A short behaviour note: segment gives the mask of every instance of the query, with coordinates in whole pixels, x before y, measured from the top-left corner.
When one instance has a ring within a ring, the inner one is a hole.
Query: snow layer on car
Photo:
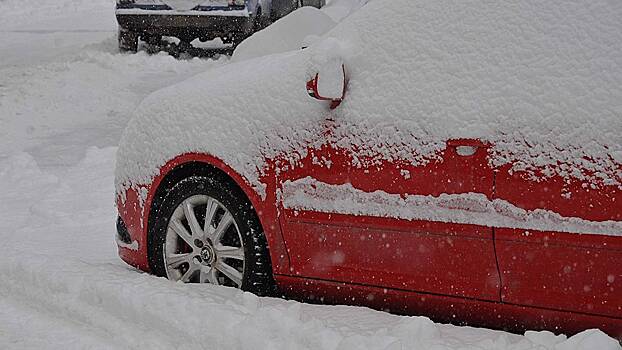
[[[335,22],[339,22],[351,14],[359,10],[363,6],[371,0],[329,0],[326,5],[322,7],[322,11],[332,18]]]
[[[310,210],[331,213],[398,218],[408,220],[420,220],[446,222],[494,227],[516,228],[526,230],[532,230],[600,234],[622,236],[622,222],[613,221],[593,222],[573,217],[564,217],[554,212],[541,209],[530,211],[519,208],[504,200],[498,199],[490,200],[482,193],[444,194],[438,196],[408,195],[390,194],[382,191],[366,192],[354,188],[351,184],[333,185],[320,182],[310,177],[294,181],[286,181],[283,185],[283,207],[298,210]]]
[[[205,152],[221,159],[238,172],[261,193],[263,185],[260,180],[265,158],[284,157],[295,165],[308,148],[322,143],[322,124],[329,115],[335,122],[334,142],[353,153],[360,165],[382,159],[409,161],[417,165],[435,157],[449,139],[476,138],[492,142],[491,162],[495,167],[512,161],[515,170],[525,170],[538,177],[537,169],[544,169],[544,176],[559,175],[567,179],[591,180],[595,185],[622,185],[622,2],[599,0],[588,2],[559,0],[514,2],[378,0],[369,3],[326,34],[324,39],[306,50],[265,57],[226,66],[219,70],[206,72],[185,82],[153,94],[140,105],[121,142],[117,175],[118,193],[122,195],[127,187],[149,183],[163,164],[177,155],[189,152]],[[349,87],[343,104],[332,113],[326,105],[308,97],[304,85],[320,66],[336,57],[343,58],[348,71]]]

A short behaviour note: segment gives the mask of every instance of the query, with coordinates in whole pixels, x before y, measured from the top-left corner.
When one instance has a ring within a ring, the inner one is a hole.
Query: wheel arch
[[[191,153],[178,156],[161,167],[160,173],[151,184],[148,197],[145,216],[147,220],[145,242],[148,242],[147,236],[150,232],[159,208],[168,190],[181,180],[187,177],[200,175],[207,176],[214,176],[228,183],[249,201],[258,219],[268,243],[273,273],[282,273],[289,270],[289,260],[278,220],[278,212],[276,202],[276,193],[273,186],[267,185],[265,197],[259,194],[252,186],[249,181],[221,160],[208,154]]]

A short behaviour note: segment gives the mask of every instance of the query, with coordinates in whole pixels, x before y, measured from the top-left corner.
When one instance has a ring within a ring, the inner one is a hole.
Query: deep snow
[[[529,332],[523,336],[488,330],[436,324],[423,317],[402,317],[355,307],[315,306],[277,299],[261,298],[224,287],[178,284],[138,272],[124,264],[117,256],[114,238],[114,173],[116,145],[130,113],[148,93],[202,71],[227,63],[229,59],[177,61],[166,55],[118,55],[115,48],[115,24],[112,15],[112,1],[68,0],[0,0],[0,184],[0,281],[0,349],[168,349],[172,348],[259,349],[492,349],[533,350],[620,349],[616,342],[597,331],[589,331],[568,339],[545,332]]]

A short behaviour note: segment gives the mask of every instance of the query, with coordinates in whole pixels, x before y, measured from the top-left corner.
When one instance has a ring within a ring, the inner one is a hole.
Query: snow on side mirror
[[[334,109],[340,105],[344,98],[347,83],[345,66],[342,61],[333,60],[323,65],[316,74],[314,78],[307,82],[307,90],[309,95],[314,98],[321,101],[330,101],[330,109]]]

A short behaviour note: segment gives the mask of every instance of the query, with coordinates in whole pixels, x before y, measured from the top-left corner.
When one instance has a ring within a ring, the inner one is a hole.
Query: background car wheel
[[[137,52],[138,48],[138,43],[139,35],[136,33],[119,27],[118,34],[118,45],[120,52]]]
[[[209,283],[234,287],[260,295],[270,295],[274,289],[270,259],[266,240],[255,212],[241,190],[227,182],[214,177],[200,176],[192,176],[180,181],[168,192],[161,205],[149,235],[148,250],[150,267],[156,275],[192,283]]]
[[[318,8],[320,8],[324,6],[326,2],[325,0],[297,0],[298,4],[298,6],[296,7],[310,6]]]
[[[261,30],[265,28],[270,24],[269,21],[270,20],[269,16],[264,16],[261,7],[259,7],[256,12],[255,17],[253,29],[253,33]]]

